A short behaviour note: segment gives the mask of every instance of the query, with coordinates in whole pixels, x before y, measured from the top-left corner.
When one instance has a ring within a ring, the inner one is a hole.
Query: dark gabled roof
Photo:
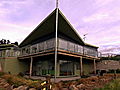
[[[56,15],[56,10],[58,9],[56,9],[46,18],[32,31],[23,41],[19,46],[22,47],[26,45],[30,44],[36,40],[44,36],[48,35],[52,33],[55,33],[55,29]],[[60,32],[71,38],[76,41],[80,44],[84,45],[84,43],[80,36],[78,34],[69,22],[65,17],[59,9],[58,12],[58,32]]]

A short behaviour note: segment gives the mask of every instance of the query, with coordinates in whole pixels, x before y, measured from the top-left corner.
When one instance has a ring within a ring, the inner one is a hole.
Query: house
[[[97,57],[98,51],[98,47],[88,44],[85,43],[78,34],[69,22],[58,8],[56,8],[53,12],[38,25],[23,41],[19,46],[20,48],[20,56],[18,56],[19,61],[24,63],[25,67],[23,72],[30,75],[39,76],[43,76],[49,74],[56,78],[57,77],[79,76],[83,75],[87,75],[91,73],[97,74],[96,73],[96,62],[100,59]],[[56,26],[57,28],[57,35],[56,32]]]
[[[120,73],[120,55],[118,54],[114,54],[109,53],[105,54],[101,54],[100,57],[101,55],[101,59],[98,63],[97,61],[97,67],[96,68],[97,72],[108,73],[116,73],[114,72],[119,73]]]
[[[23,72],[24,70],[23,66],[24,67],[25,67],[23,63],[22,65],[22,61],[21,63],[17,58],[18,57],[20,53],[19,48],[16,44],[12,43],[14,44],[10,44],[4,43],[6,44],[0,44],[0,71],[1,71],[13,74],[18,74],[19,72]]]
[[[111,70],[115,70],[119,69],[120,71],[120,61],[114,60],[102,60],[99,62],[97,62],[97,70],[102,71],[103,70],[107,72],[109,72]]]

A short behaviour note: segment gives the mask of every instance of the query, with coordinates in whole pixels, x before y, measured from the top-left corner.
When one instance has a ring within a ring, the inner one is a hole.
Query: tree
[[[18,46],[18,42],[13,43]]]
[[[7,40],[7,44],[10,44],[10,40]]]

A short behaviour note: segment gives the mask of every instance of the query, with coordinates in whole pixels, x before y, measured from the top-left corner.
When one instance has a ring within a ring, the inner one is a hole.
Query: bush
[[[118,69],[117,68],[116,73],[120,73],[120,69]]]
[[[20,72],[17,76],[19,76],[24,77],[24,73]]]
[[[1,88],[0,89],[1,90],[5,90],[7,89]]]
[[[0,72],[0,77],[4,75],[5,73],[4,72]]]
[[[86,75],[82,75],[81,78],[88,78],[90,76]]]
[[[36,89],[41,87],[41,81],[40,80],[36,80],[26,79],[22,77],[9,74],[5,74],[7,75],[3,75],[2,78],[6,79],[9,84],[14,85],[14,87],[17,87],[22,85],[26,85],[30,87],[36,88]]]
[[[114,80],[111,82],[107,84],[102,88],[97,88],[93,90],[120,90],[120,79],[115,79],[117,80]]]

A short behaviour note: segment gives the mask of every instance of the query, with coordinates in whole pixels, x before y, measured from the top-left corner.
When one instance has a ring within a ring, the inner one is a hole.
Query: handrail
[[[120,60],[120,54],[116,54],[108,53],[104,54],[100,52],[98,53],[98,57],[102,59],[103,60]]]
[[[58,47],[59,49],[63,49],[71,52],[76,52],[82,54],[84,53],[84,55],[94,56],[97,57],[98,55],[96,54],[98,54],[97,50],[90,48],[86,47],[73,43],[72,42],[61,39],[57,40],[59,41]],[[21,57],[23,55],[27,55],[38,52],[44,51],[51,48],[55,48],[54,41],[55,43],[54,39],[55,38],[39,43],[29,46],[23,47],[21,50],[21,55],[20,53]]]

